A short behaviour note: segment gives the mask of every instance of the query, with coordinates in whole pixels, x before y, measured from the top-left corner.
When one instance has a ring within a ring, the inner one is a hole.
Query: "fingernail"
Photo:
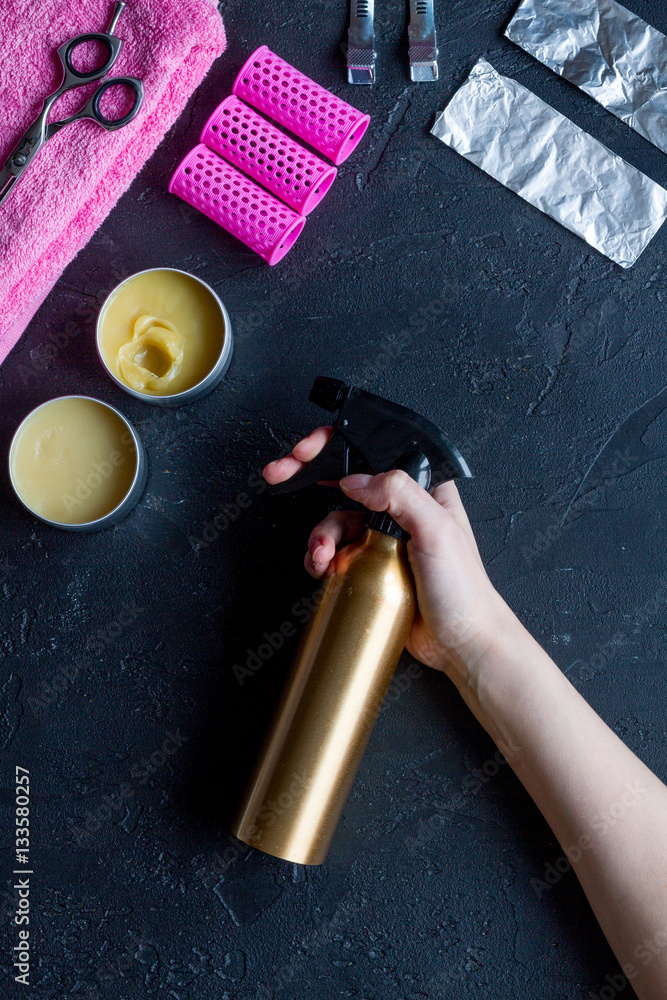
[[[367,487],[373,477],[366,474],[353,474],[346,477],[340,481],[340,486],[343,491],[347,493],[352,492],[357,492]]]
[[[323,555],[323,545],[320,544],[313,550],[312,555],[312,560],[315,565],[321,565],[325,562]]]

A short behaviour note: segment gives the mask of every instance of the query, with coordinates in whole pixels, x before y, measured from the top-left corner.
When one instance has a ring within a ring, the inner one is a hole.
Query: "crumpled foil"
[[[476,165],[624,268],[631,267],[667,217],[667,191],[517,82],[501,75],[482,57],[436,121],[430,132]]]
[[[667,37],[613,0],[523,0],[505,33],[507,37],[551,69],[573,83],[663,151],[667,153]]]

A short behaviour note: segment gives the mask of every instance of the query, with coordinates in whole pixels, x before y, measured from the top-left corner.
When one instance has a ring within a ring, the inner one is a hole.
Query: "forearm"
[[[665,1000],[667,993],[667,788],[609,729],[508,609],[499,616],[499,625],[482,656],[470,653],[468,664],[461,662],[457,670],[447,670],[468,705],[504,754],[552,828],[578,876],[606,936],[641,1000]]]
[[[488,579],[468,520],[453,482],[441,484],[429,495],[399,469],[373,476],[354,473],[339,484],[347,496],[374,511],[387,511],[410,536],[407,551],[415,579],[419,611],[408,640],[408,650],[422,662],[445,671],[456,684],[467,703],[500,748],[553,829],[575,869],[606,936],[642,1000],[667,1000],[667,835],[667,789],[603,723],[504,604]],[[350,537],[351,515],[336,511],[313,530],[305,565],[315,577],[323,576],[341,540]],[[315,456],[330,436],[323,427],[295,448],[293,455],[267,468],[269,482],[282,482]]]

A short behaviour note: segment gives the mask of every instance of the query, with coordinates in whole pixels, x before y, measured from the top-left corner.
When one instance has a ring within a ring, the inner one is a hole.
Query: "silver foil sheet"
[[[626,268],[633,264],[667,217],[667,191],[514,80],[500,75],[485,59],[479,59],[466,80],[437,119],[430,132],[534,206],[557,221],[615,262]]]
[[[573,83],[663,151],[667,153],[667,37],[634,14],[613,0],[523,0],[505,33],[507,37],[551,69]]]

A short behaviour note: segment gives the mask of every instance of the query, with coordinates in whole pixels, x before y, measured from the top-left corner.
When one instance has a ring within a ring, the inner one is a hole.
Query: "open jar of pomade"
[[[73,394],[49,400],[30,412],[19,426],[12,440],[9,453],[9,470],[11,483],[19,499],[29,512],[46,523],[69,531],[91,531],[109,527],[124,518],[138,502],[146,483],[147,463],[142,444],[134,428],[118,410],[100,400]]]
[[[171,268],[156,268],[137,273],[124,280],[111,292],[103,304],[98,318],[96,336],[99,357],[107,372],[120,387],[137,398],[159,405],[177,405],[199,399],[213,389],[223,377],[231,361],[233,338],[229,316],[222,302],[210,286],[192,274]]]

